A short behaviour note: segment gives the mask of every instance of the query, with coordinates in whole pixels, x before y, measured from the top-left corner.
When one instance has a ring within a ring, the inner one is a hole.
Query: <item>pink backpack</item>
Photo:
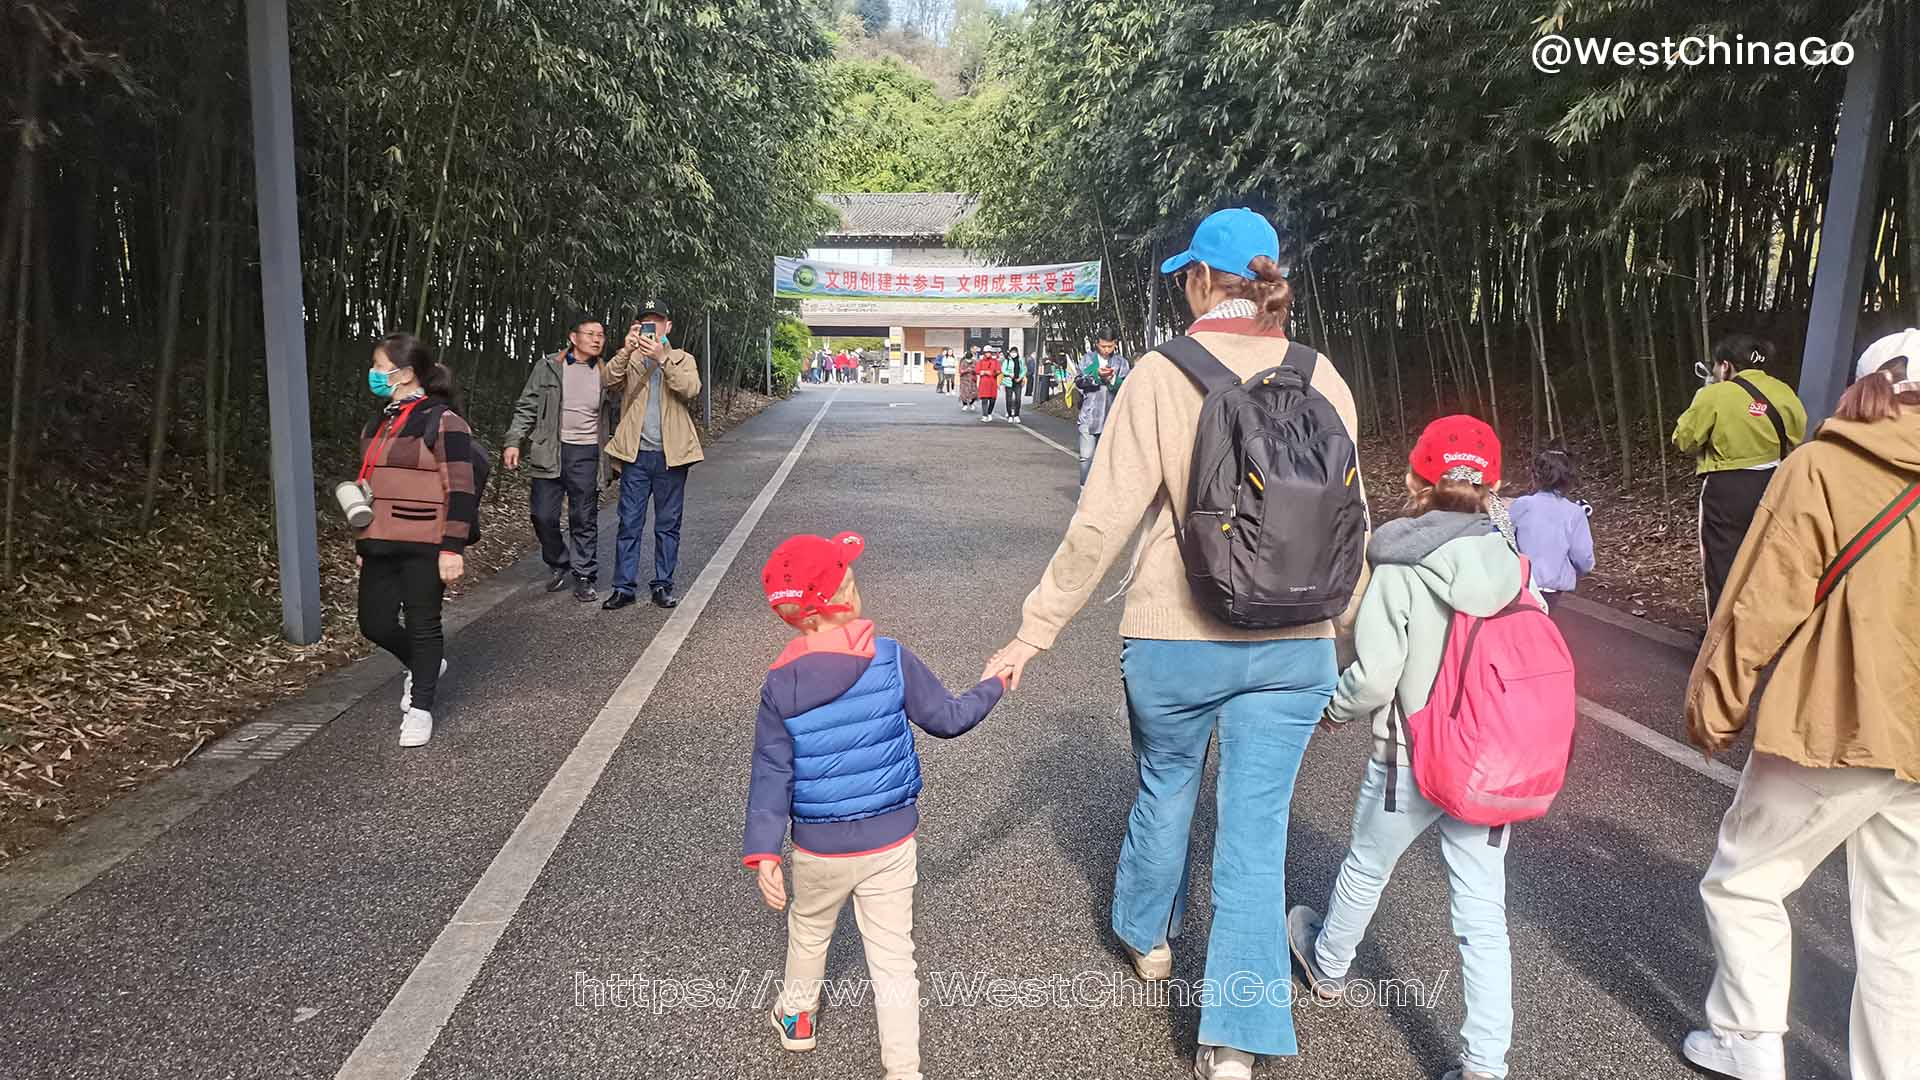
[[[1414,777],[1421,793],[1450,816],[1469,823],[1494,827],[1544,816],[1563,785],[1575,727],[1575,686],[1573,661],[1561,633],[1527,589],[1532,567],[1522,556],[1521,590],[1515,600],[1498,614],[1482,619],[1455,612],[1433,689],[1426,705],[1404,721]],[[1392,811],[1397,760],[1390,762],[1387,808]],[[1402,714],[1396,699],[1394,721]]]

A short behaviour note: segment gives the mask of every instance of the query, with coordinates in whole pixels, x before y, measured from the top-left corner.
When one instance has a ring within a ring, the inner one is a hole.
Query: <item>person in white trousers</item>
[[[1913,629],[1911,584],[1920,573],[1920,381],[1920,330],[1909,330],[1871,345],[1833,419],[1778,468],[1737,558],[1691,678],[1686,706],[1690,738],[1708,755],[1730,746],[1753,713],[1754,745],[1700,890],[1718,963],[1705,1009],[1709,1027],[1688,1035],[1681,1050],[1693,1064],[1742,1080],[1785,1080],[1793,933],[1784,902],[1835,849],[1845,846],[1857,969],[1848,1038],[1852,1080],[1913,1080],[1920,1075],[1920,630]],[[1771,665],[1772,677],[1755,705],[1761,674]]]

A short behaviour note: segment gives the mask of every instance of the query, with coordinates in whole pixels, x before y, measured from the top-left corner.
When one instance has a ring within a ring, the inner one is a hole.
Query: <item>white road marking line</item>
[[[1077,450],[1071,449],[1056,441],[1023,424],[1018,426],[1021,430],[1049,446],[1073,458],[1077,461],[1079,456]]]
[[[1665,757],[1730,789],[1738,787],[1740,772],[1722,762],[1704,758],[1698,751],[1683,745],[1618,712],[1585,698],[1578,698],[1577,710],[1580,715],[1599,723]]]
[[[402,1080],[413,1076],[568,830],[571,823],[770,504],[788,478],[838,393],[824,402],[766,485],[703,569],[689,591],[652,640],[409,977],[336,1074],[337,1080]]]

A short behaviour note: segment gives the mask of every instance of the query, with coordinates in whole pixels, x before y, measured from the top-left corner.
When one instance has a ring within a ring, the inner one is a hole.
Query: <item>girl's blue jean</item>
[[[1290,803],[1300,761],[1337,678],[1333,642],[1325,639],[1260,642],[1218,642],[1127,639],[1122,656],[1139,788],[1118,859],[1112,921],[1117,936],[1142,954],[1178,935],[1187,895],[1191,827],[1211,738],[1218,730],[1220,759],[1216,793],[1217,825],[1211,876],[1213,913],[1201,1000],[1199,1042],[1271,1056],[1298,1052],[1290,1006],[1293,994],[1285,921],[1285,862]]]
[[[1356,803],[1351,847],[1338,874],[1315,949],[1316,963],[1328,977],[1346,976],[1398,859],[1423,832],[1437,824],[1449,881],[1452,925],[1461,956],[1465,1019],[1461,1028],[1464,1069],[1503,1078],[1512,1036],[1511,952],[1506,920],[1504,861],[1512,829],[1501,829],[1495,838],[1488,828],[1449,817],[1419,792],[1410,766],[1400,765],[1396,785],[1396,811],[1385,811],[1387,764],[1370,758]]]

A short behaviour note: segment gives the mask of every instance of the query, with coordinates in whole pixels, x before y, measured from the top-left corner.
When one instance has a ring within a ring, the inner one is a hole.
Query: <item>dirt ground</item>
[[[122,794],[177,767],[199,750],[327,671],[369,654],[373,647],[357,635],[352,541],[339,515],[322,506],[320,539],[323,639],[313,646],[295,646],[280,638],[277,563],[270,503],[237,498],[164,519],[146,534],[103,535],[91,522],[130,520],[140,492],[130,478],[103,470],[29,502],[23,535],[54,538],[38,544],[0,605],[0,867]],[[449,592],[448,602],[524,555],[531,543],[526,517],[528,479],[495,465],[481,508],[482,542],[467,551],[467,578]],[[771,398],[741,389],[717,416],[708,443],[769,405]]]

